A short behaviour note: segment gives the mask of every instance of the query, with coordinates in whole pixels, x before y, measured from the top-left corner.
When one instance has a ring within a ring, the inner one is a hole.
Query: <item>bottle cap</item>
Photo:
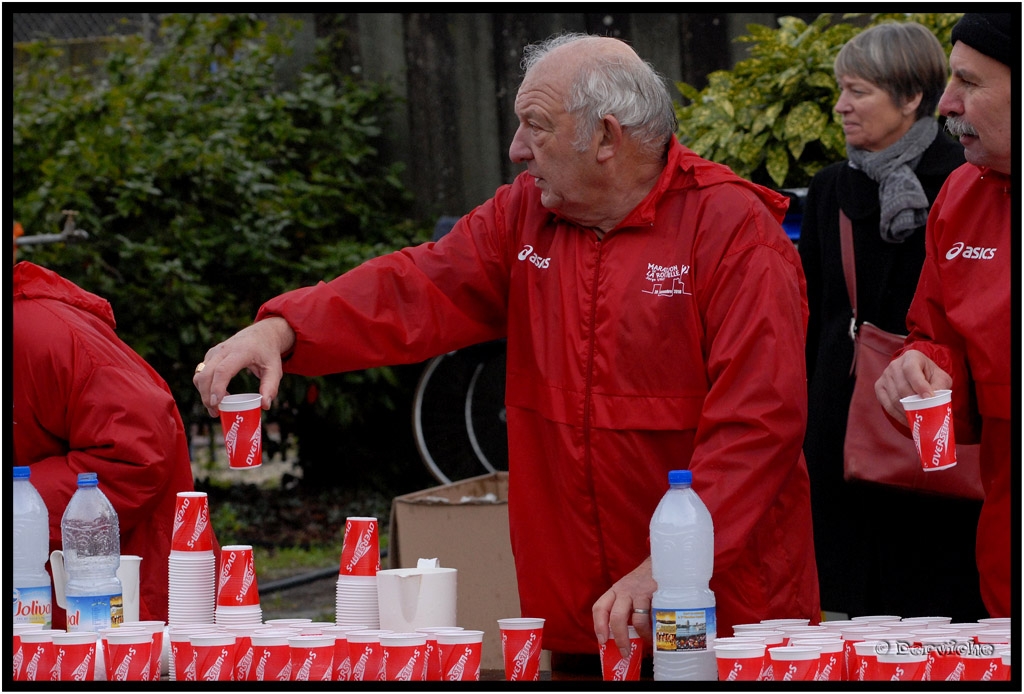
[[[30,466],[17,466],[13,468],[13,479],[28,479],[30,476]]]
[[[84,473],[79,473],[78,478],[77,477],[79,487],[89,487],[98,486],[98,477],[96,472],[86,472]]]
[[[690,470],[673,470],[669,472],[668,480],[670,485],[677,484],[692,484],[692,474]]]

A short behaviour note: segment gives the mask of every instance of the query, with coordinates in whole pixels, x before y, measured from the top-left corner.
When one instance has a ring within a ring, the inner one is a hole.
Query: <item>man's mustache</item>
[[[953,136],[959,138],[965,135],[977,137],[977,131],[967,122],[962,117],[956,116],[948,116],[945,125],[945,129]]]

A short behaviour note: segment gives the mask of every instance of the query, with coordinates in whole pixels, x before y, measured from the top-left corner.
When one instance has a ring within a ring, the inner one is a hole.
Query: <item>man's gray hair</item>
[[[572,146],[579,151],[584,151],[604,115],[613,115],[640,148],[658,156],[662,155],[670,138],[674,136],[677,125],[673,105],[663,79],[648,62],[622,60],[615,57],[603,57],[595,61],[583,65],[571,82],[564,104],[566,112],[577,117],[576,135]],[[564,33],[525,47],[521,66],[525,75],[554,49],[577,41],[597,37],[580,33]]]

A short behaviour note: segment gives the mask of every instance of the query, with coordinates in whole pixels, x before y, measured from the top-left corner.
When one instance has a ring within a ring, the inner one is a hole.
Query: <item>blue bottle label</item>
[[[680,609],[660,608],[653,610],[655,638],[655,648],[657,652],[702,652],[708,650],[707,635],[716,633],[716,607]]]
[[[46,629],[51,627],[52,605],[51,588],[49,584],[40,586],[14,587],[13,594],[14,624],[42,624]]]
[[[95,596],[67,596],[67,631],[94,631],[113,626],[119,626],[124,622],[123,609],[123,599],[122,594]]]

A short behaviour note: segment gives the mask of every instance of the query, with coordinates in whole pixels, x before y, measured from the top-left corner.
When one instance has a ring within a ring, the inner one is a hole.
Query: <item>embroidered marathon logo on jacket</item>
[[[966,259],[973,259],[988,260],[993,259],[997,249],[971,246],[966,245],[964,242],[957,242],[948,250],[945,256],[947,260],[953,260],[959,256]]]
[[[642,289],[643,293],[659,296],[692,295],[692,292],[687,290],[684,275],[688,276],[690,268],[688,265],[680,265],[664,266],[653,263],[648,263],[645,276],[645,280],[649,283],[648,288]]]

